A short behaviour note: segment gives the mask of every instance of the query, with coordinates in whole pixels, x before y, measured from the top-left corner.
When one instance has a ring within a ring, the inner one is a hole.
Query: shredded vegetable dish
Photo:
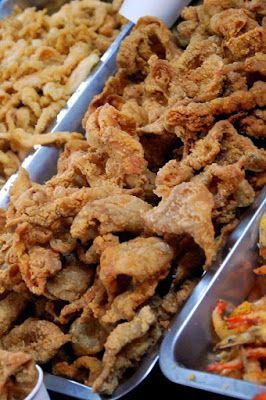
[[[255,383],[262,384],[266,384],[266,295],[254,302],[245,301],[230,312],[228,312],[228,306],[225,301],[219,300],[212,314],[212,320],[214,329],[220,341],[216,344],[215,349],[218,353],[216,362],[212,363],[208,366],[208,371],[235,378],[247,380]],[[266,232],[265,230],[266,212],[260,222],[260,256],[265,260],[265,246]],[[258,275],[264,275],[266,280],[266,265],[261,265],[253,271]]]

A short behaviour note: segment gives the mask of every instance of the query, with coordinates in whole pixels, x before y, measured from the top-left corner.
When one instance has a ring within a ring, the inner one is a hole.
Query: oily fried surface
[[[30,355],[22,352],[12,352],[0,350],[0,398],[4,400],[14,399],[15,400],[22,400],[29,395],[32,390],[37,383],[38,375],[35,363]]]
[[[215,259],[217,252],[266,181],[266,154],[262,144],[265,137],[265,8],[262,1],[229,1],[205,0],[202,5],[182,10],[182,21],[170,32],[160,20],[149,17],[141,18],[130,35],[123,41],[117,60],[118,72],[107,81],[102,92],[93,99],[83,119],[86,136],[85,141],[75,134],[66,143],[58,162],[57,174],[43,184],[33,183],[22,169],[12,189],[10,205],[6,211],[1,211],[0,292],[1,346],[28,351],[36,359],[44,363],[50,360],[46,367],[55,373],[93,386],[95,391],[111,394],[124,378],[126,370],[133,370],[170,325],[171,318],[182,306],[198,281],[204,268],[208,268]],[[13,137],[21,137],[20,126]],[[24,146],[29,145],[24,135]]]
[[[58,11],[48,16],[46,9],[38,11],[34,8],[27,8],[23,10],[16,9],[11,16],[0,20],[0,59],[1,63],[0,80],[0,99],[1,103],[0,118],[0,146],[1,186],[8,177],[18,169],[20,163],[35,144],[44,144],[63,140],[65,133],[56,138],[50,135],[44,137],[40,135],[46,131],[68,99],[98,62],[100,57],[107,49],[117,35],[124,21],[117,13],[117,1],[112,4],[95,0],[78,0],[62,6]]]
[[[0,347],[5,350],[16,351],[23,350],[25,352],[30,354],[37,363],[44,363],[50,360],[56,353],[61,346],[69,340],[69,336],[64,334],[56,325],[51,322],[43,320],[38,320],[33,318],[29,318],[20,325],[14,327],[11,331],[1,338],[0,343]]]

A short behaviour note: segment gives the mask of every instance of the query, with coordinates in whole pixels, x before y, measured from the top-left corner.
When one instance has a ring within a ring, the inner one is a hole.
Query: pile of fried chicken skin
[[[30,353],[35,361],[54,373],[92,386],[95,392],[111,394],[122,381],[126,371],[137,368],[141,359],[158,341],[196,284],[203,271],[213,263],[219,250],[245,210],[265,184],[266,158],[263,141],[266,135],[266,5],[264,0],[206,0],[200,5],[183,9],[180,23],[171,31],[160,20],[150,17],[141,18],[130,35],[122,42],[117,59],[117,73],[108,80],[102,92],[93,99],[83,120],[86,138],[69,140],[59,158],[57,174],[44,184],[33,183],[23,168],[11,190],[9,208],[1,211],[0,324],[0,349]]]

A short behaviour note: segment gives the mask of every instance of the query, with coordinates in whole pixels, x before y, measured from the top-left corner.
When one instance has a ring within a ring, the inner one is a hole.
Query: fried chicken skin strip
[[[48,278],[53,276],[62,269],[62,265],[59,254],[50,249],[39,246],[34,246],[27,252],[23,252],[18,251],[19,264],[19,268],[24,281],[31,292],[39,295],[44,293],[45,288]],[[19,249],[22,247],[18,243],[17,248]]]
[[[103,350],[106,339],[108,335],[108,331],[99,323],[97,319],[96,319],[91,316],[90,318],[87,318],[87,320],[82,322],[81,318],[76,319],[72,324],[69,332],[71,336],[71,342],[73,349],[74,353],[78,356],[87,355],[93,355],[98,353]]]
[[[31,356],[20,351],[16,352],[12,352],[0,350],[0,398],[4,400],[12,399],[17,400],[24,400],[30,393],[33,389],[37,382],[38,378],[38,373],[34,362]]]
[[[168,197],[160,203],[161,204],[145,214],[145,221],[149,229],[160,235],[168,234],[174,234],[178,235],[187,234],[191,235],[196,243],[204,250],[206,257],[205,267],[210,265],[216,253],[216,249],[214,239],[214,230],[212,222],[212,210],[214,206],[214,201],[212,195],[204,184],[200,183],[196,184],[191,182],[184,182],[172,189]]]
[[[155,324],[156,320],[155,314],[154,314],[149,306],[144,306],[139,312],[133,319],[132,321],[123,323],[118,325],[109,335],[105,344],[105,351],[103,359],[103,367],[101,373],[98,377],[93,384],[93,390],[98,391],[105,392],[104,387],[105,380],[107,379],[113,368],[117,357],[123,348],[134,340],[139,338],[145,335],[149,330],[152,325]]]
[[[82,296],[92,282],[94,273],[94,271],[87,266],[81,264],[77,262],[72,264],[68,265],[64,267],[52,278],[48,279],[46,285],[44,294],[49,298],[54,299],[59,299],[71,302],[76,300]]]
[[[26,292],[24,295],[13,292],[9,292],[0,302],[0,337],[7,332],[10,328],[12,324],[18,317],[25,308],[29,300],[29,296]]]
[[[32,318],[29,318],[21,324],[16,326],[6,335],[1,338],[0,343],[0,348],[14,352],[19,351],[23,351],[31,355],[36,362],[42,364],[47,362],[55,356],[60,347],[69,341],[69,335],[65,335],[54,323],[44,320],[40,320]]]
[[[196,133],[209,128],[215,122],[215,117],[224,114],[232,114],[240,109],[244,111],[251,110],[257,106],[263,107],[266,103],[266,84],[261,81],[257,81],[249,91],[237,91],[226,97],[219,97],[208,102],[202,103],[191,102],[187,105],[176,105],[166,112],[164,119],[164,126],[169,132],[174,132],[179,135],[180,126],[189,131]]]
[[[92,148],[101,148],[105,155],[106,159],[104,169],[106,179],[110,179],[114,182],[121,186],[129,183],[131,178],[135,178],[143,175],[146,169],[147,163],[144,157],[144,151],[136,132],[136,124],[133,118],[127,116],[108,104],[103,105],[105,106],[100,107],[92,114],[88,117],[85,127],[87,134],[87,139]]]
[[[55,362],[52,369],[54,374],[57,375],[63,376],[70,379],[74,379],[78,381],[84,382],[86,385],[91,386],[100,373],[102,368],[102,362],[95,357],[87,356],[81,356],[76,359],[72,364],[69,364],[65,361],[61,361]]]
[[[140,233],[143,229],[143,214],[151,208],[149,204],[134,196],[126,195],[116,195],[112,196],[92,202],[82,208],[73,221],[71,228],[71,233],[72,237],[79,239],[84,242],[94,238],[98,235],[104,235],[113,232],[120,232],[124,231],[129,232]]]
[[[174,38],[171,33],[159,19],[152,17],[144,17],[139,19],[131,35],[129,36],[122,42],[118,56],[117,61],[119,68],[125,69],[128,75],[132,75],[138,73],[145,74],[148,70],[148,61],[153,54],[157,55],[160,58],[170,60],[181,53],[174,43]]]
[[[221,141],[223,137],[223,133],[218,124],[216,124],[203,139],[199,139],[195,144],[191,152],[179,162],[175,160],[171,160],[162,167],[158,172],[156,178],[156,188],[155,193],[159,196],[164,197],[168,195],[171,188],[183,182],[188,181],[191,179],[196,171],[200,170],[213,162],[221,150]]]
[[[169,245],[161,239],[153,237],[147,238],[139,238],[107,248],[102,254],[100,262],[99,277],[108,295],[109,305],[108,309],[102,318],[103,323],[113,323],[121,319],[130,319],[134,316],[136,308],[153,295],[158,284],[168,273],[173,256],[173,251]],[[120,286],[125,287],[122,291]]]

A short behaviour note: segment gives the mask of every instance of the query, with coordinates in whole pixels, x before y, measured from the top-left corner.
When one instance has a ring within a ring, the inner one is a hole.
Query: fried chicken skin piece
[[[104,161],[103,172],[105,179],[110,180],[120,186],[128,186],[128,181],[132,177],[142,176],[145,172],[147,165],[144,155],[144,151],[136,132],[136,124],[134,119],[125,115],[117,110],[112,106],[106,104],[100,107],[92,114],[88,117],[85,128],[87,135],[87,140],[93,149],[102,149]]]
[[[196,171],[200,170],[213,162],[221,150],[221,141],[223,137],[223,133],[217,124],[216,124],[203,139],[196,141],[194,146],[189,154],[180,161],[175,160],[171,160],[162,167],[158,172],[156,178],[156,188],[155,193],[159,196],[164,197],[168,195],[171,188],[183,182],[188,181],[191,179]]]
[[[71,233],[72,237],[79,239],[84,242],[94,238],[99,235],[104,235],[108,233],[123,232],[121,231],[139,233],[143,230],[143,214],[150,209],[150,205],[137,197],[124,194],[125,195],[116,195],[112,196],[92,202],[82,208],[73,221],[71,228]]]
[[[168,110],[167,111],[164,117],[164,125],[165,129],[171,132],[175,132],[178,136],[180,131],[180,126],[194,134],[207,129],[211,127],[215,120],[215,117],[221,115],[234,113],[240,109],[244,111],[251,110],[257,106],[262,107],[266,105],[266,84],[261,81],[257,81],[249,91],[237,91],[226,97],[219,97],[208,102],[202,103],[191,102],[187,105],[177,105]]]
[[[117,357],[124,347],[130,343],[134,340],[139,338],[145,335],[149,330],[151,326],[155,324],[156,320],[156,317],[149,306],[144,306],[133,319],[132,321],[119,324],[109,335],[104,346],[105,348],[105,352],[103,358],[103,366],[102,370],[100,374],[93,384],[93,390],[95,391],[106,392],[105,382],[108,378],[108,376],[112,371],[116,361]]]
[[[70,338],[69,335],[65,335],[60,329],[60,328],[53,323],[45,320],[41,320],[32,318],[29,318],[21,324],[16,326],[7,334],[0,339],[0,348],[14,352],[19,351],[23,351],[31,355],[36,362],[42,364],[47,362],[52,358],[53,358],[61,346],[68,342]]]
[[[161,201],[159,205],[145,214],[145,221],[147,226],[151,231],[160,235],[169,234],[175,234],[177,235],[188,234],[193,237],[194,241],[204,250],[206,257],[206,261],[205,266],[207,267],[211,264],[216,252],[216,248],[214,238],[214,228],[212,222],[212,212],[214,205],[214,200],[212,195],[205,185],[200,182],[196,184],[192,182],[184,182],[173,188],[167,198]]]
[[[73,348],[74,353],[78,356],[89,355],[93,355],[98,353],[103,350],[106,339],[108,335],[108,331],[100,324],[98,320],[91,316],[85,321],[82,321],[81,318],[76,319],[72,324],[69,332],[71,336],[71,344]]]
[[[35,363],[30,355],[20,351],[16,352],[12,352],[0,350],[0,398],[4,400],[24,400],[30,393],[33,389],[37,382],[38,378],[38,374]]]
[[[236,37],[246,32],[259,26],[258,22],[253,19],[253,14],[250,12],[242,8],[229,8],[219,13],[214,14],[210,20],[210,27],[212,32],[228,40],[231,38]]]
[[[82,296],[92,282],[94,273],[93,269],[74,261],[73,264],[68,265],[64,267],[52,278],[48,279],[45,289],[45,296],[51,299],[59,299],[71,302],[76,300]]]
[[[27,293],[23,294],[13,292],[9,292],[0,302],[0,337],[7,332],[10,328],[12,324],[18,317],[25,308],[28,303],[30,297]]]
[[[158,284],[168,273],[173,256],[173,250],[167,243],[160,239],[155,237],[143,238],[142,237],[107,248],[102,254],[100,262],[99,277],[107,293],[109,302],[109,306],[101,321],[105,323],[113,323],[121,319],[130,319],[134,316],[136,308],[153,295]]]
[[[251,137],[264,139],[266,136],[266,111],[264,110],[255,110],[252,114],[247,116],[240,120],[240,128],[242,132]]]
[[[174,43],[174,37],[171,32],[167,29],[160,19],[152,17],[144,17],[139,19],[131,35],[126,38],[122,43],[120,49],[117,59],[118,67],[126,70],[128,76],[139,73],[146,75],[148,71],[148,61],[153,54],[157,55],[161,59],[165,59],[170,60],[181,53]]]
[[[70,379],[74,379],[81,382],[84,382],[86,385],[91,386],[100,373],[102,368],[102,362],[95,357],[87,356],[81,356],[76,359],[71,365],[65,361],[56,361],[53,365],[53,369],[52,367],[53,374],[63,376]]]
[[[29,289],[32,293],[40,295],[44,293],[45,288],[48,278],[53,277],[58,272],[62,269],[62,265],[59,254],[50,249],[39,246],[33,246],[28,252],[20,251],[19,250],[24,247],[19,244],[16,247],[18,250],[19,268],[23,279]]]
[[[98,264],[100,261],[100,256],[104,250],[108,247],[119,244],[119,239],[118,237],[114,235],[109,233],[109,234],[98,236],[94,239],[92,244],[87,250],[82,246],[78,246],[77,249],[78,256],[81,261],[86,264]]]

